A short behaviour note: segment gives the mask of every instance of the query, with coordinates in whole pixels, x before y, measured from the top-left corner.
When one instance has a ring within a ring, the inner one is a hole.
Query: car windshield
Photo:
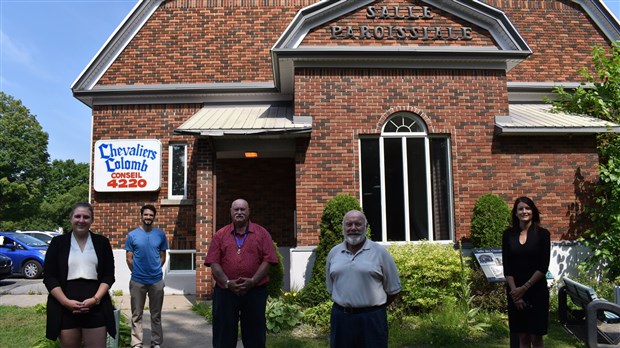
[[[45,247],[49,246],[45,242],[41,240],[25,234],[15,233],[16,234],[11,234],[10,237],[16,240],[21,243],[26,245],[30,247]]]
[[[29,235],[47,243],[48,245],[53,237],[43,233],[28,233],[28,235]]]

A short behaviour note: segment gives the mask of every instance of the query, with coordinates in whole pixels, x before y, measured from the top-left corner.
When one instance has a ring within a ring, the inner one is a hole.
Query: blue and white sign
[[[121,192],[144,191],[155,191],[160,189],[162,153],[160,140],[151,139],[117,139],[113,140],[100,140],[95,143],[93,161],[93,181],[94,189],[99,192]]]

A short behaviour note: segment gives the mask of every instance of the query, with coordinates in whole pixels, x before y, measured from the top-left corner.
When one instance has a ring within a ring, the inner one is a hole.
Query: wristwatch
[[[230,280],[228,278],[225,283],[225,288],[228,289],[229,287]]]
[[[100,304],[100,299],[95,296],[93,296],[94,301],[95,299],[95,304],[98,305]]]

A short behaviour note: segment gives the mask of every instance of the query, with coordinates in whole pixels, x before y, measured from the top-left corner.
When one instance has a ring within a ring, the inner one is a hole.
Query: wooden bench
[[[616,347],[620,346],[620,305],[598,297],[595,291],[591,288],[563,276],[563,286],[560,287],[558,295],[558,312],[559,320],[565,330],[585,343],[589,347]],[[570,309],[566,298],[570,297],[572,302],[579,309]]]

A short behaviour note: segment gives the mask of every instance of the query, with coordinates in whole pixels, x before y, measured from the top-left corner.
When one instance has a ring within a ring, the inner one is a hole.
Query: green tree
[[[599,184],[595,189],[594,202],[584,211],[592,222],[592,227],[585,231],[580,238],[583,243],[591,247],[593,254],[582,266],[587,270],[594,268],[601,264],[606,264],[606,275],[610,280],[620,276],[620,137],[614,133],[603,133],[598,136],[599,167],[600,177]],[[580,72],[587,82],[572,91],[559,87],[555,89],[558,99],[552,102],[555,110],[588,115],[620,124],[620,41],[612,44],[609,51],[601,47],[596,47],[591,51],[595,74],[590,73],[586,68],[581,68]]]
[[[48,134],[43,131],[35,116],[18,100],[0,91],[0,222],[13,221],[18,221],[37,214],[42,200],[43,183],[48,167],[49,156],[47,151],[48,139]]]
[[[355,197],[345,194],[341,194],[328,201],[325,207],[321,218],[319,244],[315,250],[315,260],[313,266],[311,278],[307,286],[302,289],[300,293],[300,301],[305,305],[309,307],[315,306],[330,299],[330,297],[325,285],[325,267],[327,255],[332,248],[343,241],[343,226],[342,224],[344,216],[349,210],[362,210],[359,203]]]
[[[74,203],[87,201],[89,189],[89,165],[86,163],[75,163],[74,160],[53,160],[45,181],[43,193],[44,200],[41,205],[41,215],[47,218],[53,228],[62,227],[66,232],[70,228],[69,219],[69,214]]]

